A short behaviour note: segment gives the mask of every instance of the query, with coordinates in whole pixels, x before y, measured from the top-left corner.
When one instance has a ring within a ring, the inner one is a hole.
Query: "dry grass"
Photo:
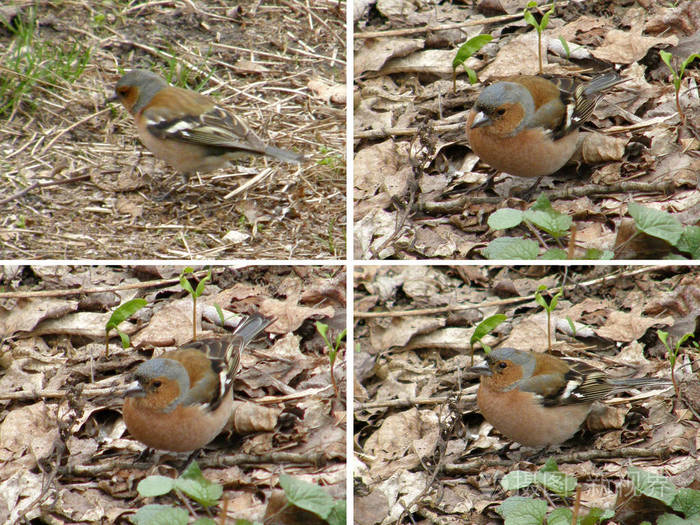
[[[87,259],[325,259],[346,257],[345,105],[331,101],[309,88],[313,79],[332,86],[345,83],[345,3],[328,0],[310,2],[275,0],[227,2],[119,2],[112,4],[59,0],[38,4],[32,45],[65,50],[76,44],[90,53],[85,69],[73,83],[55,74],[51,57],[37,67],[42,74],[10,112],[0,117],[2,220],[0,227],[0,258]],[[312,156],[300,166],[259,159],[190,179],[187,186],[162,203],[152,198],[182,181],[179,175],[149,154],[137,139],[130,117],[122,108],[105,103],[122,71],[141,66],[158,71],[179,85],[198,88],[239,114],[264,141]],[[17,52],[16,34],[0,26],[2,77],[17,84],[25,79],[21,67],[8,68]],[[2,9],[12,23],[30,18],[30,4],[24,1]],[[223,239],[230,231],[252,235],[241,241]],[[252,181],[251,186],[240,192],[241,186]]]

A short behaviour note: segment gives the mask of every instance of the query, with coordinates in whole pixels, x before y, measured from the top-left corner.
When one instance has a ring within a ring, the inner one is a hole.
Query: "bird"
[[[466,130],[470,147],[484,162],[497,170],[521,177],[534,178],[549,175],[563,167],[576,151],[579,127],[588,120],[604,91],[626,80],[612,71],[577,85],[572,78],[559,77],[552,80],[539,76],[512,76],[483,88],[468,116]]]
[[[205,339],[184,344],[177,349],[142,363],[135,369],[133,382],[129,386],[123,406],[123,417],[130,435],[150,448],[176,452],[186,452],[196,450],[211,442],[224,428],[233,410],[233,381],[240,359],[240,354],[250,340],[275,320],[259,314],[253,314],[244,320],[231,335],[223,338]]]
[[[152,72],[141,69],[134,69],[123,75],[116,84],[115,95],[110,101],[119,101],[133,117],[140,140],[154,155],[182,174],[185,181],[192,172],[205,172],[225,166],[228,162],[250,156],[263,155],[291,163],[300,163],[305,157],[299,154],[267,145],[234,114],[221,107],[208,97],[193,91],[169,85],[164,79]]]
[[[580,362],[559,358],[549,354],[528,352],[511,348],[499,348],[486,355],[485,362],[469,370],[482,376],[477,393],[477,405],[484,418],[503,435],[528,447],[541,447],[560,444],[569,439],[577,432],[588,416],[594,402],[610,394],[641,386],[668,386],[668,381],[657,378],[612,378],[602,371]]]

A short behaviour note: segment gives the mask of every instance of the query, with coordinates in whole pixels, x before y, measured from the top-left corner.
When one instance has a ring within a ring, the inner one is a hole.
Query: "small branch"
[[[429,308],[410,310],[401,310],[374,312],[365,312],[353,311],[354,319],[367,318],[393,317],[429,315],[473,309],[478,309],[527,302],[534,300],[534,293],[533,295],[522,297],[517,297],[474,304],[452,305],[444,307]],[[585,282],[564,286],[565,290],[577,287],[586,287],[596,285],[604,282],[609,279],[617,279],[623,276],[629,277],[643,273],[661,270],[673,265],[675,261],[669,261],[668,265],[657,265],[653,266],[639,267],[629,271],[624,271],[620,274],[613,271],[614,275],[608,275]],[[546,291],[550,293],[555,293],[562,287],[558,286]]]
[[[542,193],[551,201],[556,200],[573,199],[581,197],[600,195],[606,195],[618,193],[641,193],[672,194],[677,187],[676,181],[669,181],[658,183],[650,183],[630,181],[625,181],[614,184],[606,185],[591,184],[580,186],[576,185],[558,190],[546,191]],[[467,204],[498,204],[503,202],[503,197],[474,197],[467,194],[457,199],[446,201],[426,201],[419,203],[420,210],[431,215],[441,215],[462,213]]]
[[[361,32],[355,32],[353,36],[355,40],[365,39],[388,38],[411,35],[416,35],[428,33],[433,33],[438,31],[458,29],[467,27],[480,26],[510,21],[519,19],[523,16],[519,13],[510,15],[504,15],[488,18],[458,23],[438,25],[427,25],[416,28],[411,28],[383,31]]]
[[[322,453],[299,454],[284,452],[279,452],[262,455],[238,454],[216,458],[216,453],[203,458],[198,462],[201,468],[243,465],[253,465],[268,464],[272,465],[291,464],[299,465],[308,464],[320,466],[334,460],[345,461],[345,454],[335,453],[329,449]],[[95,465],[76,465],[59,467],[58,471],[61,475],[80,476],[93,476],[112,473],[116,470],[126,470],[135,469],[146,470],[153,466],[152,463],[145,462],[135,463],[124,458]]]
[[[20,191],[0,201],[0,206],[19,198],[37,188],[44,188],[46,187],[62,185],[89,179],[91,175],[87,174],[88,175],[82,175],[67,179],[42,183],[40,182],[35,183]]]
[[[631,447],[611,450],[586,450],[573,453],[539,457],[532,460],[535,464],[544,464],[548,458],[552,458],[559,466],[563,463],[579,463],[585,461],[624,458],[665,458],[671,456],[671,449],[667,447],[662,447],[655,449],[650,449]],[[459,464],[446,464],[443,469],[445,473],[450,475],[471,474],[481,471],[486,467],[512,467],[513,463],[513,459],[503,460],[490,460],[482,458],[471,462]]]
[[[154,287],[167,286],[179,283],[179,276],[174,278],[142,282],[109,287],[81,288],[32,291],[20,292],[0,292],[0,299],[20,299],[40,297],[44,298],[49,297],[61,297],[86,294],[110,292]],[[192,276],[203,276],[207,274],[207,270],[202,270],[193,273]]]

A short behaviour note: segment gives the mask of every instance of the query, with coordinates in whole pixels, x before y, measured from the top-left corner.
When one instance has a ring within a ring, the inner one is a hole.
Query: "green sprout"
[[[193,289],[188,280],[186,279],[185,274],[191,274],[195,271],[190,267],[185,267],[180,276],[180,286],[189,293],[193,302],[193,316],[192,320],[193,328],[193,341],[196,341],[196,323],[197,315],[196,310],[197,298],[201,296],[204,290],[206,283],[211,280],[211,268],[207,274],[197,285],[196,289]]]
[[[547,26],[551,15],[554,14],[556,2],[553,2],[550,10],[543,15],[540,23],[537,22],[533,14],[528,10],[537,7],[537,3],[534,1],[530,1],[527,5],[523,12],[523,16],[526,22],[536,29],[538,36],[538,49],[539,69],[539,73],[543,74],[542,55],[542,33]]]
[[[675,99],[678,113],[681,119],[681,124],[685,127],[686,118],[680,104],[679,95],[682,79],[687,66],[696,59],[700,59],[700,54],[696,53],[691,55],[682,62],[678,71],[677,72],[671,63],[672,59],[672,54],[660,49],[659,53],[661,58],[670,70],[673,76],[673,83],[675,91]]]
[[[668,342],[668,332],[657,330],[657,335],[666,348],[668,356],[669,363],[671,367],[671,378],[676,395],[680,400],[680,394],[675,376],[675,367],[680,348],[689,338],[694,338],[694,333],[686,333],[676,342],[675,347],[670,346]],[[697,346],[697,342],[693,342],[696,346]]]
[[[483,338],[492,331],[499,325],[506,320],[506,316],[503,314],[495,314],[481,321],[476,327],[470,339],[471,355],[471,366],[474,366],[474,343],[479,342],[487,355],[492,351],[491,350],[490,346],[483,342]]]
[[[551,342],[551,313],[557,306],[559,297],[563,294],[563,289],[556,293],[551,299],[548,304],[546,300],[542,295],[542,291],[544,291],[548,288],[544,285],[540,285],[535,293],[535,301],[546,310],[547,318],[547,326],[548,348],[550,352],[552,347]]]
[[[339,390],[335,379],[333,370],[335,361],[339,350],[344,338],[345,338],[347,332],[346,328],[336,336],[333,342],[331,342],[328,336],[328,325],[317,321],[316,326],[317,332],[320,334],[329,350],[330,372],[331,381],[333,386],[336,397],[339,398]]]
[[[109,339],[109,334],[113,328],[121,339],[123,348],[128,348],[130,344],[129,336],[118,328],[119,324],[120,324],[146,305],[147,301],[140,298],[135,298],[123,304],[116,308],[105,325],[105,356],[109,357],[109,349],[108,345]]]
[[[466,60],[494,38],[490,35],[479,35],[470,39],[460,47],[452,62],[453,74],[453,92],[456,92],[456,68],[464,64]],[[465,66],[463,67],[468,76],[471,85],[475,84],[478,80],[475,71]]]

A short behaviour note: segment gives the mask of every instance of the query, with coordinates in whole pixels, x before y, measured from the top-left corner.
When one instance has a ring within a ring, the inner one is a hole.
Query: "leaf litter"
[[[656,330],[668,331],[673,342],[689,331],[697,336],[700,307],[700,270],[696,267],[670,266],[647,267],[607,266],[536,267],[362,266],[355,267],[355,383],[354,434],[356,466],[354,472],[356,524],[365,525],[421,522],[421,518],[439,523],[477,523],[486,516],[495,517],[493,507],[515,493],[503,491],[498,481],[511,470],[536,471],[549,456],[556,460],[560,470],[577,477],[582,490],[581,505],[611,508],[630,464],[666,476],[678,487],[698,488],[700,472],[694,452],[700,433],[700,418],[694,393],[700,388],[697,372],[700,354],[688,346],[676,367],[677,380],[682,384],[683,401],[676,398],[671,387],[611,398],[587,421],[587,428],[560,447],[542,453],[511,443],[486,423],[474,404],[479,379],[466,371],[472,365],[470,339],[477,323],[498,312],[508,319],[483,339],[489,346],[541,351],[547,348],[547,317],[534,299],[534,292],[543,284],[551,297],[564,283],[564,292],[551,316],[553,354],[574,357],[614,375],[670,378],[670,368]],[[570,322],[585,328],[571,333]],[[439,298],[423,291],[439,289]],[[477,342],[476,358],[484,353]]]
[[[68,523],[119,523],[144,504],[135,491],[137,483],[153,470],[170,477],[184,458],[173,454],[144,461],[136,459],[145,446],[130,438],[121,417],[122,391],[130,380],[129,374],[140,362],[192,339],[192,300],[179,285],[181,267],[95,266],[19,266],[5,269],[1,280],[6,291],[0,294],[0,323],[4,336],[1,346],[0,401],[4,407],[0,430],[0,522],[9,523],[41,517]],[[337,399],[330,381],[327,347],[314,328],[316,320],[330,325],[334,337],[345,327],[345,271],[340,267],[215,267],[198,303],[198,312],[210,311],[217,303],[228,317],[258,311],[265,315],[275,315],[284,322],[271,326],[243,352],[234,388],[237,407],[227,428],[198,459],[205,476],[224,485],[229,517],[261,521],[281,471],[323,487],[336,498],[345,498],[346,472],[345,352],[341,352],[333,370],[341,390]],[[139,296],[149,303],[119,328],[131,334],[132,347],[124,350],[113,332],[106,357],[104,343],[104,325],[115,303]],[[199,321],[198,338],[225,335],[225,331],[205,317]],[[325,290],[324,295],[312,294],[305,298],[288,290]],[[198,280],[207,273],[195,268]]]

